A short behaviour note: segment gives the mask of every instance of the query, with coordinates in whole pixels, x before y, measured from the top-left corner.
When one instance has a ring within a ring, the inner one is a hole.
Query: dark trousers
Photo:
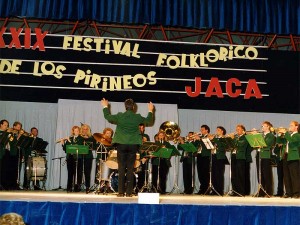
[[[10,151],[6,151],[5,155],[2,162],[3,165],[2,166],[3,169],[2,174],[2,183],[3,187],[7,190],[17,190],[19,187],[19,166],[18,168],[19,163],[19,159],[18,155],[14,156],[15,155],[10,155]]]
[[[81,158],[79,159],[78,160],[78,181],[78,185],[80,185],[82,184],[83,174],[84,174],[85,181],[84,185],[85,183],[86,188],[88,188],[90,187],[91,175],[92,162],[92,158]]]
[[[160,160],[159,171],[159,179],[158,177],[158,165],[153,165],[152,168],[152,181],[153,185],[157,190],[158,192],[163,194],[166,193],[166,185],[167,177],[169,170],[169,166],[167,162],[167,159],[161,158]],[[158,183],[157,184],[158,178],[159,180],[159,186]]]
[[[72,191],[73,185],[73,183],[77,183],[78,185],[78,182],[75,182],[76,172],[76,161],[77,159],[72,155],[68,155],[67,158],[67,168],[68,172],[67,187],[67,191]],[[78,175],[77,173],[77,177],[78,179]],[[78,170],[77,171],[78,173]]]
[[[134,162],[135,164],[136,153],[138,152],[139,146],[140,145],[119,144],[118,144],[117,148],[118,154],[117,152],[118,170],[119,174],[118,181],[118,190],[119,194],[124,194],[125,192],[125,180],[126,182],[126,193],[127,195],[131,195],[133,190]],[[125,179],[125,174],[127,168],[127,175]]]
[[[245,185],[245,175],[246,161],[243,159],[236,159],[236,155],[232,153],[231,158],[231,179],[232,187],[233,191],[234,191],[242,195],[244,195],[246,194]]]
[[[257,172],[258,182],[260,182],[263,188],[267,193],[269,195],[273,195],[273,177],[271,164],[271,160],[269,159],[261,159],[260,165],[261,169],[261,174],[259,174],[259,156],[258,154],[256,158]],[[265,195],[265,194],[261,189],[259,195]],[[261,177],[261,178],[259,177],[260,175]]]
[[[2,186],[2,158],[0,158],[0,190],[5,187]]]
[[[277,175],[278,179],[277,194],[278,195],[282,196],[284,194],[283,181],[283,160],[281,160],[277,162]]]
[[[200,187],[199,194],[204,194],[208,188],[209,184],[209,171],[210,157],[208,156],[201,156],[199,153],[197,156],[197,168],[198,176],[200,183]]]
[[[137,172],[138,177],[138,181],[137,186],[139,190],[142,189],[143,185],[144,187],[145,179],[145,172],[147,169],[148,161],[146,161],[143,165],[142,162],[139,168],[141,170]],[[147,177],[146,178],[147,180]]]
[[[300,173],[299,160],[295,160],[287,161],[287,159],[284,159],[283,163],[284,181],[286,192],[286,193],[288,196],[299,195],[300,193]]]
[[[194,190],[193,177],[193,176],[195,173],[195,171],[192,171],[196,168],[193,168],[195,160],[195,159],[193,156],[191,160],[191,158],[184,158],[182,162],[183,173],[184,191],[185,194],[192,194]]]
[[[245,195],[250,195],[251,189],[250,173],[250,162],[247,162],[246,160],[245,165]]]
[[[216,155],[213,155],[212,160],[212,183],[216,191],[221,195],[225,194],[224,193],[224,182],[225,164],[225,159],[217,159]]]

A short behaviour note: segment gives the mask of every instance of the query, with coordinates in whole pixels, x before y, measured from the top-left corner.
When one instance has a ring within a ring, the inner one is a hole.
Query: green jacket
[[[201,151],[200,156],[205,157],[210,157],[211,155],[211,150],[206,148],[205,143],[204,145],[203,141],[200,141],[199,146],[201,149]]]
[[[284,137],[285,136],[278,136],[280,137],[276,137],[276,144],[274,150],[274,152],[276,156],[276,160],[277,162],[282,160],[285,153],[287,141]]]
[[[218,138],[214,137],[212,141],[214,145],[216,145],[217,150],[216,151],[216,155],[217,159],[227,159],[226,154],[225,143],[219,140],[222,138]]]
[[[5,147],[6,147],[4,143],[2,142],[5,142],[4,138],[3,138],[5,133],[7,132],[0,130],[0,141],[1,139],[0,148],[0,159],[2,159],[4,157],[5,153]],[[1,172],[1,167],[0,170]]]
[[[287,161],[294,160],[299,160],[300,158],[299,152],[300,142],[300,134],[298,133],[296,133],[292,135],[288,132],[285,133],[285,138],[287,139],[288,143],[288,154]]]
[[[17,146],[18,141],[17,139],[17,135],[14,135],[14,139],[10,142],[9,141],[10,149],[10,155],[13,156],[18,156],[19,152],[19,150]]]
[[[235,136],[234,140],[236,153],[236,159],[243,159],[247,161],[248,162],[252,162],[252,160],[251,153],[252,149],[247,140],[246,139],[245,135],[240,135],[242,136]]]
[[[112,143],[125,144],[142,144],[142,141],[139,128],[138,125],[143,122],[146,126],[152,122],[153,118],[153,113],[149,112],[146,118],[141,116],[140,114],[137,114],[130,110],[126,110],[128,111],[122,113],[118,113],[114,115],[111,115],[109,110],[106,106],[106,108],[103,108],[104,118],[109,121],[109,122],[117,125],[114,136],[112,142]]]
[[[260,149],[260,158],[266,159],[270,159],[271,157],[272,151],[271,151],[273,148],[276,142],[276,137],[270,132],[271,133],[267,133],[264,138],[265,142],[266,142],[267,146]]]

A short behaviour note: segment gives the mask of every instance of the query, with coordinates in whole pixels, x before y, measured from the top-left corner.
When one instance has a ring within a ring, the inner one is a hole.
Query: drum
[[[106,162],[105,163],[107,166],[108,167],[111,169],[118,169],[117,154],[117,150],[110,150],[108,154],[108,157]]]
[[[28,181],[29,180],[46,180],[47,170],[47,162],[45,158],[43,157],[29,157],[28,160],[26,171]]]
[[[97,167],[98,165],[97,177],[98,181],[99,179],[101,180],[105,180],[109,181],[110,177],[111,170],[102,159],[101,162],[100,160],[98,164]],[[101,164],[101,171],[100,170],[99,172],[100,167],[99,169],[99,164]],[[101,178],[100,176],[100,172],[101,172]]]
[[[111,169],[118,169],[117,152],[117,150],[110,150],[108,154],[108,159],[107,157],[106,165]],[[135,162],[134,167],[135,168],[139,167],[141,163],[140,162],[140,154],[138,153],[136,153],[136,158]]]
[[[110,187],[113,192],[118,192],[118,172],[112,172],[110,176]],[[135,190],[137,187],[137,183],[138,175],[134,173],[133,182],[133,192],[135,192]],[[126,177],[125,179],[125,191],[126,189]]]

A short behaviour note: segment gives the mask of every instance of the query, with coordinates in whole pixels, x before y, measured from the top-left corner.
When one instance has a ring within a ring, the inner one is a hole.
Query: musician
[[[180,162],[182,162],[183,173],[184,191],[185,194],[193,194],[194,190],[193,179],[194,179],[193,175],[196,173],[192,170],[194,170],[195,160],[194,154],[191,152],[184,151],[184,150],[181,145],[180,145],[188,142],[193,144],[196,147],[194,148],[198,148],[199,142],[200,141],[195,142],[197,141],[193,138],[191,138],[194,133],[195,132],[189,132],[186,139],[180,138],[179,139],[180,144],[178,145],[178,150],[183,150],[182,152],[182,156],[181,157]]]
[[[67,167],[68,173],[67,188],[67,192],[79,192],[80,190],[80,181],[77,179],[79,178],[78,173],[80,173],[80,172],[76,166],[76,161],[78,160],[76,154],[67,153]],[[73,144],[79,145],[83,145],[84,143],[84,139],[80,134],[80,127],[77,126],[73,126],[71,132],[71,136],[66,139],[67,140],[61,139],[61,143],[64,151],[66,152],[66,146],[69,145],[75,145]],[[73,183],[75,183],[74,187],[74,191],[73,188]]]
[[[5,161],[4,166],[6,171],[5,172],[7,176],[6,175],[5,183],[6,189],[11,190],[20,190],[19,184],[20,178],[20,173],[19,175],[21,163],[21,153],[22,153],[19,147],[17,147],[18,141],[22,134],[21,135],[22,124],[17,121],[13,123],[13,128],[12,133],[13,139],[9,144],[10,148],[6,150]]]
[[[29,189],[30,187],[30,179],[28,182],[27,171],[28,159],[30,155],[35,155],[33,154],[40,153],[37,148],[39,143],[40,143],[44,140],[43,139],[38,137],[38,130],[36,127],[32,127],[30,131],[30,136],[32,137],[32,141],[30,145],[26,148],[24,150],[24,165],[25,170],[24,173],[24,177],[23,188],[25,189]],[[40,190],[39,183],[39,181],[35,187],[34,185],[34,189]]]
[[[201,195],[205,194],[209,186],[209,168],[210,160],[211,150],[207,149],[207,148],[201,139],[203,138],[207,138],[209,133],[210,133],[210,128],[206,125],[202,125],[200,129],[201,136],[197,135],[194,137],[200,142],[199,149],[197,156],[197,166],[198,176],[200,183],[200,188],[198,194]]]
[[[99,184],[99,179],[102,178],[106,179],[105,184],[106,185],[101,188],[100,192],[109,192],[110,190],[110,185],[108,181],[109,177],[104,177],[104,175],[108,175],[110,169],[106,166],[104,166],[101,168],[107,171],[101,171],[101,178],[100,175],[99,164],[105,162],[100,162],[100,158],[105,161],[106,161],[108,156],[107,153],[109,152],[108,150],[112,145],[112,139],[113,133],[114,133],[112,129],[108,127],[107,127],[103,130],[100,141],[101,144],[99,148],[98,149],[97,157],[97,161],[95,177],[95,183],[98,184]]]
[[[82,176],[84,172],[86,192],[87,194],[90,192],[91,174],[92,164],[93,158],[92,149],[96,142],[91,133],[91,129],[89,125],[85,124],[82,124],[80,130],[80,135],[84,140],[83,144],[89,146],[89,153],[85,155],[80,156],[78,159],[78,184],[80,185],[82,182]]]
[[[170,159],[156,157],[152,159],[152,182],[154,187],[156,187],[158,192],[162,194],[166,194],[166,186],[167,176],[169,171],[169,167],[171,167],[171,164]],[[155,144],[160,145],[159,149],[162,148],[171,148],[170,142],[166,141],[166,137],[164,131],[159,131],[158,134],[158,140],[160,141],[156,141]],[[159,178],[158,175],[158,171],[159,173]],[[159,186],[158,184],[159,181]]]
[[[296,121],[291,121],[289,127],[289,132],[282,131],[281,133],[285,133],[284,137],[285,137],[287,141],[287,145],[283,163],[284,179],[285,186],[286,192],[285,198],[290,198],[288,197],[296,198],[300,198],[300,176],[299,161],[300,157],[299,152],[300,144],[299,123]]]
[[[216,191],[222,196],[224,193],[224,182],[225,164],[229,164],[228,160],[226,156],[226,146],[224,141],[222,143],[222,140],[224,140],[226,133],[226,129],[222,126],[218,126],[216,130],[216,134],[212,139],[210,138],[216,149],[212,154],[212,183]],[[212,193],[215,194],[217,193]]]
[[[6,175],[2,172],[4,171],[3,164],[4,161],[3,161],[6,150],[6,139],[5,141],[3,137],[4,137],[5,133],[9,126],[9,122],[6,120],[4,119],[0,121],[0,155],[0,190],[4,190],[4,187],[2,181],[4,181],[6,178]],[[3,179],[4,177],[5,179]]]
[[[231,153],[231,180],[233,192],[230,196],[245,196],[247,191],[246,184],[247,184],[246,179],[246,173],[247,175],[246,166],[246,162],[247,156],[252,149],[251,148],[248,142],[245,137],[245,132],[246,130],[244,126],[245,125],[239,124],[236,127],[236,135],[233,137],[234,141],[235,148],[234,149]]]
[[[272,128],[272,124],[268,121],[264,121],[262,124],[262,128],[263,136],[267,146],[259,149],[258,150],[256,158],[257,172],[258,180],[260,179],[259,177],[260,171],[261,173],[261,178],[260,182],[263,188],[267,193],[270,196],[274,195],[273,194],[273,179],[271,163],[271,158],[272,150],[276,142],[276,137],[270,131],[271,126]],[[259,197],[264,197],[265,193],[260,189],[260,191],[258,194]],[[261,171],[258,170],[260,170],[259,165],[259,161],[260,159],[260,163]]]
[[[104,97],[101,101],[101,105],[103,106],[103,110],[104,118],[110,122],[117,124],[116,131],[112,143],[116,143],[118,152],[117,156],[119,172],[118,183],[118,197],[122,197],[125,196],[125,171],[127,167],[127,176],[126,197],[132,197],[133,185],[133,175],[134,165],[136,157],[139,147],[142,143],[138,126],[141,123],[148,124],[152,122],[153,118],[153,111],[154,107],[151,101],[148,105],[148,109],[149,111],[147,117],[143,117],[139,114],[134,113],[135,105],[134,101],[130,99],[125,100],[125,112],[112,115],[111,114],[108,108],[109,103]]]
[[[284,195],[284,183],[283,166],[284,156],[286,149],[287,141],[284,137],[284,133],[278,133],[276,139],[276,144],[274,150],[274,154],[276,155],[277,173],[278,184],[277,187],[277,194],[274,196],[281,197]]]
[[[140,155],[141,159],[141,162],[140,169],[137,173],[138,177],[138,181],[137,186],[139,190],[143,187],[145,179],[145,171],[147,168],[147,158],[143,157],[143,154]],[[139,123],[139,128],[142,141],[142,143],[150,141],[150,139],[149,135],[145,134],[145,124],[141,123],[140,125]]]

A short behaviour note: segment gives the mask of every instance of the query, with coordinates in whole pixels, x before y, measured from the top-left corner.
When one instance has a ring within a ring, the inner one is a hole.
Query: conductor
[[[138,125],[142,123],[147,125],[151,123],[153,119],[153,112],[154,106],[151,101],[148,104],[148,108],[149,112],[146,118],[134,112],[135,104],[133,100],[129,99],[125,100],[125,107],[126,111],[122,113],[120,112],[114,115],[111,114],[108,108],[109,103],[104,97],[101,101],[101,105],[103,106],[103,110],[104,118],[110,122],[117,125],[116,127],[115,134],[111,143],[115,143],[117,147],[117,156],[119,177],[118,178],[118,197],[125,197],[125,171],[127,168],[127,174],[126,197],[132,197],[133,185],[133,174],[134,166],[136,155],[142,142]]]

